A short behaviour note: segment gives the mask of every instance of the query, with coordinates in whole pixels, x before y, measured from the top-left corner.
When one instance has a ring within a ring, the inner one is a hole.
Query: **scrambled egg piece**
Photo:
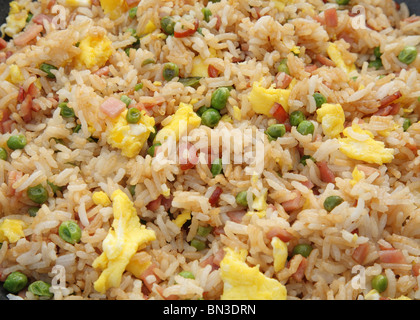
[[[332,104],[324,103],[321,108],[317,109],[317,121],[322,124],[323,131],[328,137],[333,138],[337,137],[344,129],[345,116],[342,108],[340,104]]]
[[[113,49],[111,40],[105,35],[101,36],[96,36],[90,35],[80,41],[79,48],[81,51],[80,55],[77,57],[77,61],[78,65],[83,65],[89,68],[96,66],[101,67],[105,65],[105,64],[113,53],[114,49]]]
[[[169,136],[173,136],[177,141],[184,135],[194,129],[200,126],[201,122],[201,118],[193,111],[193,106],[190,104],[181,103],[178,109],[172,117],[171,121],[160,130],[157,134],[154,141],[155,143],[158,142],[163,143]]]
[[[284,268],[287,261],[288,253],[288,251],[287,244],[283,242],[283,241],[276,237],[273,237],[271,244],[273,248],[274,266],[275,273],[280,271]]]
[[[200,55],[193,57],[193,63],[192,61],[193,67],[192,66],[191,76],[194,77],[207,77],[209,76],[208,71],[209,64],[204,61],[207,59],[203,59]],[[216,51],[212,48],[209,49],[210,53],[210,57],[216,57]]]
[[[233,109],[233,115],[234,119],[240,121],[242,119],[242,115],[241,110],[238,106],[234,106]]]
[[[378,291],[375,289],[373,289],[367,293],[364,297],[365,300],[378,300],[380,299],[380,295]]]
[[[10,7],[9,14],[6,20],[6,26],[4,30],[4,33],[10,37],[12,37],[22,31],[26,25],[26,20],[28,16],[28,12],[26,10],[22,10],[23,8],[17,1],[13,1],[9,3]]]
[[[189,220],[191,219],[191,212],[188,210],[183,210],[181,214],[180,213],[174,221],[175,224],[180,228]]]
[[[254,82],[253,85],[252,91],[249,93],[248,98],[254,111],[259,114],[263,114],[271,117],[270,111],[276,102],[282,105],[285,111],[288,112],[289,108],[288,100],[293,86],[296,80],[294,79],[288,89],[275,89],[274,85],[267,89],[261,86],[261,82]]]
[[[109,15],[111,19],[116,19],[122,15],[122,14],[128,10],[128,6],[125,0],[100,0],[100,2],[101,6],[104,11],[104,13]]]
[[[276,8],[280,11],[283,11],[286,5],[293,4],[294,2],[294,0],[271,0],[271,3],[273,3],[275,8]]]
[[[91,0],[66,0],[66,5],[76,7],[86,7],[91,6]]]
[[[264,274],[259,271],[259,266],[249,267],[245,262],[247,254],[248,254],[246,250],[235,251],[229,248],[225,248],[226,253],[220,264],[220,273],[224,286],[223,293],[220,300],[285,300],[287,295],[287,291],[284,285],[274,279],[266,277]]]
[[[355,167],[352,173],[352,177],[354,178],[350,181],[350,183],[353,187],[356,183],[365,178],[365,173],[363,172],[358,170],[357,167]]]
[[[102,270],[101,274],[94,284],[95,290],[101,293],[105,293],[110,287],[119,287],[122,275],[134,254],[148,245],[152,241],[156,239],[155,231],[147,230],[145,226],[140,224],[139,218],[133,204],[129,199],[127,195],[120,190],[116,190],[112,195],[114,220],[108,234],[102,244],[103,248],[103,252],[99,257],[95,259],[92,265],[94,268],[98,268]]]
[[[139,154],[144,144],[148,139],[150,134],[155,132],[154,126],[155,124],[154,118],[147,115],[145,111],[141,111],[141,118],[138,124],[129,124],[126,119],[127,109],[122,114],[113,121],[113,125],[108,130],[108,135],[107,142],[114,148],[122,149],[122,154],[130,158],[134,157]]]
[[[126,270],[130,272],[136,277],[140,279],[143,272],[147,270],[147,268],[153,263],[149,260],[143,261],[145,260],[141,259],[135,255],[134,255],[130,261],[126,268]]]
[[[109,206],[111,203],[111,201],[106,193],[102,191],[98,191],[100,192],[94,192],[92,196],[92,199],[95,205],[101,205],[104,207]]]
[[[142,32],[142,35],[146,35],[151,33],[157,29],[156,25],[152,22],[154,21],[149,20],[144,29]]]
[[[342,55],[338,48],[336,44],[331,43],[327,49],[327,52],[332,61],[336,64],[336,66],[340,68],[348,74],[352,73],[351,72],[356,70],[356,68],[354,64],[346,64],[343,59]]]
[[[375,163],[381,165],[384,163],[390,163],[393,159],[394,150],[389,148],[385,148],[384,142],[374,140],[373,135],[370,131],[366,130],[362,130],[357,124],[353,124],[351,128],[357,134],[361,135],[361,139],[357,140],[351,137],[349,133],[349,128],[344,129],[343,133],[346,138],[339,139],[340,145],[340,151],[348,157],[352,159],[364,161],[368,163]]]
[[[7,80],[14,84],[18,84],[23,83],[25,79],[20,69],[16,64],[12,64],[10,67],[10,71]]]
[[[267,190],[260,195],[261,196],[256,197],[253,199],[252,208],[255,211],[251,211],[247,213],[248,215],[257,214],[259,218],[262,218],[266,216],[267,202],[266,204],[267,194]]]
[[[25,224],[23,221],[15,219],[6,219],[1,223],[0,224],[0,243],[7,241],[10,243],[14,243],[18,241],[20,239],[24,237],[24,231],[23,231]]]

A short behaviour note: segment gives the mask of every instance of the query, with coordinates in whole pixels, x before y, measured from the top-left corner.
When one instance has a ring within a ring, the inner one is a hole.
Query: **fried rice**
[[[0,280],[9,292],[8,299],[99,299],[120,300],[207,299],[347,299],[419,299],[420,249],[420,56],[420,18],[410,13],[406,5],[389,0],[222,0],[218,1],[168,0],[16,0],[10,3],[10,13],[1,30],[5,38],[0,41],[0,225]],[[228,88],[221,107],[214,102],[216,90]],[[16,290],[11,289],[12,275],[26,278]],[[46,285],[46,292],[34,289],[33,283]]]

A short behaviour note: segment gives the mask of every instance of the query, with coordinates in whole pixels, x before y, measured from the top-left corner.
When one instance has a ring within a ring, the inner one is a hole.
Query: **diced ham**
[[[325,23],[327,27],[331,27],[334,28],[338,26],[338,17],[336,8],[331,8],[324,11]]]
[[[305,181],[301,181],[301,185],[302,184],[308,188],[308,189],[312,189],[314,186],[314,184],[309,180]]]
[[[2,38],[0,38],[0,50],[2,50],[6,48],[7,46],[7,41],[6,41]]]
[[[218,187],[216,187],[216,188],[213,192],[209,199],[209,202],[211,206],[215,206],[219,200],[220,196],[222,193],[223,192],[222,188]]]
[[[288,213],[301,208],[303,205],[305,200],[302,196],[300,192],[301,191],[296,190],[293,192],[297,195],[296,196],[294,199],[281,203],[281,204],[286,212],[288,212]]]
[[[159,196],[158,198],[150,202],[146,205],[146,208],[151,211],[155,211],[160,207],[162,200],[162,196]]]
[[[128,7],[133,7],[139,3],[141,1],[139,0],[125,0],[126,4],[127,2]]]
[[[221,17],[219,15],[215,15],[215,16],[217,20],[215,27],[215,28],[218,32],[220,28],[222,23]]]
[[[29,93],[25,98],[23,102],[21,103],[20,108],[18,112],[26,124],[32,120],[32,101],[33,99],[31,95]]]
[[[163,196],[161,196],[161,204],[164,208],[166,211],[170,210],[172,206],[173,196],[168,196],[170,197],[166,198]]]
[[[366,176],[369,176],[373,174],[373,173],[380,172],[378,169],[365,165],[361,164],[359,164],[356,166],[358,170],[364,172]]]
[[[140,278],[149,291],[151,291],[154,283],[158,283],[157,284],[161,282],[161,279],[154,273],[154,269],[157,267],[155,263],[152,263],[140,276]],[[150,276],[152,276],[152,275],[155,277],[154,281],[153,281],[147,278]]]
[[[282,105],[276,102],[270,111],[270,115],[271,113],[275,119],[280,123],[284,123],[289,120],[289,115],[284,109]]]
[[[199,160],[198,155],[197,156],[198,150],[192,144],[188,143],[181,143],[179,146],[179,161],[181,170],[187,170],[192,168],[197,164]]]
[[[420,275],[420,263],[415,263],[412,267],[412,274],[416,277]]]
[[[51,16],[43,14],[38,14],[31,20],[35,23],[39,25],[43,25],[44,21],[45,20],[46,20],[50,23],[51,23],[53,18]]]
[[[294,238],[294,236],[286,230],[280,227],[272,227],[266,234],[267,239],[271,241],[272,239],[272,238],[276,237],[280,239],[280,240],[284,242],[288,242]]]
[[[32,24],[22,33],[15,38],[14,39],[14,44],[17,46],[24,46],[28,44],[29,42],[33,40],[43,31],[44,27],[41,25],[36,24]]]
[[[303,257],[303,258],[297,270],[292,276],[295,281],[300,282],[302,281],[305,275],[305,271],[308,264],[307,258]]]
[[[5,133],[11,133],[12,129],[12,126],[14,122],[14,121],[10,119],[1,123],[0,132],[4,134]]]
[[[241,223],[242,221],[242,219],[246,213],[246,211],[244,210],[235,210],[237,211],[233,211],[227,212],[227,216],[228,216],[230,220],[236,223]]]
[[[22,193],[22,191],[18,192],[13,188],[13,184],[23,177],[23,173],[19,171],[13,170],[14,171],[9,171],[7,179],[8,190],[8,194],[9,196],[13,196],[20,197]]]
[[[326,161],[319,161],[316,163],[320,171],[320,177],[323,182],[330,183],[335,183],[335,176],[334,174],[328,166],[328,165]]]
[[[120,100],[112,97],[105,100],[100,107],[100,110],[109,117],[111,118],[115,118],[119,116],[126,108],[126,104]]]
[[[205,266],[210,265],[211,265],[212,269],[212,271],[219,269],[220,265],[220,263],[223,259],[225,254],[225,251],[222,249],[221,249],[215,253],[216,254],[211,255],[200,263],[200,267],[204,268]]]
[[[383,250],[379,251],[379,258],[382,263],[388,263],[403,264],[407,263],[405,258],[401,250],[395,249],[391,249],[393,250]]]
[[[275,80],[275,82],[276,88],[281,89],[285,89],[289,86],[293,79],[293,78],[284,72],[280,72],[276,75]]]
[[[304,69],[306,72],[311,73],[318,69],[318,67],[314,64],[308,64],[310,65],[306,65]]]
[[[213,262],[216,266],[220,266],[220,264],[223,259],[225,255],[225,253],[224,249],[221,249],[215,253],[214,256]]]
[[[369,251],[369,244],[367,243],[362,243],[364,244],[360,244],[354,251],[352,255],[352,257],[358,264],[363,265],[363,263]]]
[[[393,103],[393,102],[401,97],[402,97],[402,93],[399,91],[396,92],[383,98],[380,102],[380,108],[386,107],[387,106]]]
[[[197,18],[194,22],[194,28],[192,29],[188,29],[180,31],[175,31],[174,33],[174,37],[177,38],[181,38],[188,37],[194,34],[197,30],[199,26],[199,22]]]
[[[336,67],[336,65],[332,60],[321,54],[317,54],[315,58],[317,61],[323,65],[331,67]]]
[[[384,107],[381,107],[378,111],[373,114],[376,116],[381,116],[396,115],[398,114],[401,106],[399,103],[393,103],[395,104],[391,104]]]
[[[225,234],[224,227],[222,226],[217,226],[219,227],[215,227],[213,230],[213,234],[216,235],[222,235],[222,234],[224,235]]]
[[[104,76],[109,74],[110,70],[108,66],[106,66],[101,68],[95,72],[93,73],[98,76],[100,76],[98,77]]]

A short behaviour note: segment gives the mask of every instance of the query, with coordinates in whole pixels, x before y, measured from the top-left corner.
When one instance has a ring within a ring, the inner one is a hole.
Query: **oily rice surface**
[[[0,249],[0,281],[16,270],[26,274],[30,283],[39,280],[49,283],[54,299],[220,299],[228,286],[219,266],[228,249],[246,251],[245,264],[286,287],[288,299],[314,299],[419,298],[418,283],[420,256],[420,158],[418,150],[420,143],[420,56],[408,65],[397,59],[404,47],[420,45],[420,18],[411,15],[405,5],[398,6],[391,0],[350,0],[349,4],[339,6],[333,1],[309,0],[223,0],[219,2],[180,0],[113,1],[117,6],[107,11],[107,1],[42,1],[16,0],[19,10],[33,13],[33,19],[15,33],[0,52],[0,146],[6,149],[8,158],[0,161],[0,223],[10,220],[22,222],[24,234],[13,241],[0,229],[4,241]],[[154,157],[147,152],[153,141],[145,141],[137,155],[128,156],[109,142],[111,121],[100,109],[107,99],[128,96],[133,104],[153,118],[158,129],[168,125],[182,104],[191,104],[194,111],[210,106],[212,94],[218,87],[230,87],[230,94],[217,127],[195,126],[181,141],[188,139],[199,151],[218,141],[218,153],[240,156],[262,144],[259,156],[251,163],[224,163],[222,173],[214,177],[205,158],[189,168],[170,160],[170,147],[164,142]],[[142,224],[156,234],[156,239],[139,249],[132,259],[148,269],[139,275],[124,269],[119,284],[102,293],[94,289],[102,270],[92,265],[103,252],[103,243],[115,219],[112,205],[94,203],[93,195],[102,190],[109,198],[120,189],[132,202]],[[288,112],[301,111],[314,126],[313,134],[304,135],[285,121],[287,132],[279,139],[250,139],[247,144],[235,145],[234,140],[247,135],[255,136],[280,120],[271,113],[257,111],[251,97],[255,83],[264,89],[286,87]],[[341,147],[344,127],[349,138],[361,142],[375,140],[392,151],[392,160],[376,162],[344,153]],[[329,104],[339,104],[344,114],[343,126],[338,135],[331,136],[318,113],[314,93],[321,93]],[[84,39],[89,37],[108,38],[112,51],[105,61],[88,65],[79,63]],[[58,235],[59,224],[69,220],[76,221],[81,229],[81,241],[71,245]],[[177,32],[198,28],[196,32],[180,37],[168,36],[162,32],[160,19],[165,16],[175,17]],[[42,184],[48,191],[48,200],[39,206],[27,197],[27,189]],[[277,238],[286,244],[288,260],[280,270],[275,267],[277,253],[271,241]],[[178,80],[196,74],[197,63],[202,70],[212,66],[212,74],[202,75],[197,86],[187,86]],[[371,279],[380,274],[387,276],[388,285],[384,293],[372,294]],[[23,149],[11,150],[7,145],[8,138],[22,133],[28,142]],[[178,66],[180,75],[167,82],[161,72],[168,61]],[[329,213],[324,207],[325,198],[335,195],[344,200]],[[297,244],[311,244],[312,250],[307,257],[292,252]],[[58,105],[64,101],[74,110],[74,116],[64,118]],[[40,299],[26,288],[9,298]],[[240,191],[247,191],[248,207],[238,205],[235,198]],[[284,58],[287,62],[292,83],[278,69]],[[52,78],[39,68],[44,62],[54,66]],[[379,68],[371,67],[377,46],[381,54]],[[206,247],[201,251],[190,244],[193,239],[204,242]],[[196,233],[204,227],[211,227],[210,234],[203,236]],[[340,59],[328,52],[331,44],[335,45]],[[40,207],[35,216],[27,214],[30,207]],[[193,277],[180,277],[180,271],[190,271]],[[138,8],[130,18],[129,6]],[[182,224],[177,218],[184,214],[188,216]],[[212,12],[206,21],[203,8]],[[234,143],[229,150],[224,144],[227,140]],[[404,127],[407,118],[412,125]],[[303,155],[312,157],[302,162]]]

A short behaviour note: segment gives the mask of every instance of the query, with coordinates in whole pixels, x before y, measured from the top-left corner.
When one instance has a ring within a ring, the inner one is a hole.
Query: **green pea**
[[[380,51],[380,47],[379,46],[374,48],[374,53],[375,57],[379,58],[383,55],[382,54]]]
[[[236,203],[240,205],[245,207],[248,206],[247,193],[247,191],[242,191],[237,194],[235,200],[236,198]]]
[[[324,204],[323,205],[326,211],[330,212],[337,206],[341,204],[344,200],[339,196],[329,196],[324,200]]]
[[[120,98],[121,101],[125,103],[127,107],[131,104],[132,100],[133,99],[131,99],[127,96],[126,95],[122,95]]]
[[[30,217],[35,217],[40,209],[39,207],[31,207],[28,209],[28,213]]]
[[[202,12],[204,16],[204,20],[207,22],[211,21],[210,20],[210,16],[211,18],[212,14],[211,10],[207,8],[204,8],[203,7]]]
[[[214,160],[211,166],[211,172],[213,175],[213,177],[218,176],[216,175],[221,174],[223,169],[222,164],[222,159],[219,158]]]
[[[63,102],[58,105],[58,107],[61,109],[60,114],[63,118],[71,118],[75,117],[75,113],[73,108],[68,107],[68,103],[64,102]]]
[[[16,294],[20,291],[27,285],[28,279],[26,275],[18,271],[15,271],[8,275],[3,285],[3,288],[10,292],[14,294]]]
[[[136,91],[138,91],[142,89],[143,87],[143,83],[140,83],[138,84],[134,87],[135,92]]]
[[[213,93],[211,99],[211,107],[219,111],[226,107],[227,101],[230,95],[229,89],[225,87],[223,87],[216,89]]]
[[[27,142],[27,141],[26,137],[22,134],[18,135],[11,135],[7,141],[7,146],[12,150],[22,149],[26,146]]]
[[[157,144],[153,144],[148,150],[147,153],[152,157],[156,156],[155,155],[155,150],[157,146],[161,146],[161,143],[155,143]]]
[[[286,132],[286,129],[284,124],[274,124],[267,128],[266,132],[267,134],[268,135],[273,138],[276,139],[283,136]]]
[[[290,75],[290,72],[287,64],[288,60],[286,59],[282,59],[279,64],[277,70],[278,68],[278,72],[283,72],[289,75]]]
[[[292,112],[290,115],[290,124],[293,126],[298,126],[302,121],[306,120],[306,117],[302,111],[297,110],[297,111]]]
[[[29,291],[33,294],[37,296],[46,297],[53,297],[53,293],[50,292],[50,289],[51,285],[43,281],[39,280],[40,281],[36,281],[29,285],[28,290]]]
[[[127,112],[126,117],[127,122],[132,124],[136,124],[140,121],[141,117],[141,111],[138,109],[134,107],[133,108],[129,108]]]
[[[305,166],[307,165],[306,161],[307,159],[311,159],[313,162],[317,162],[316,161],[312,156],[308,155],[303,155],[300,160],[300,163],[304,165]]]
[[[185,78],[180,78],[179,81],[181,83],[185,86],[187,87],[188,86],[195,88],[197,88],[198,87],[200,83],[201,77],[189,77]]]
[[[190,245],[196,249],[197,251],[201,251],[205,249],[206,247],[206,246],[205,242],[202,241],[197,239],[193,239],[192,241],[191,239]]]
[[[161,27],[164,33],[168,35],[173,35],[174,33],[175,24],[176,24],[172,17],[168,16],[166,16],[161,19]]]
[[[209,109],[205,106],[203,106],[199,108],[196,112],[196,114],[200,117],[202,117],[203,113],[207,110]]]
[[[197,235],[202,236],[200,237],[204,237],[208,236],[213,229],[213,227],[209,226],[208,227],[200,226],[199,226],[197,230]]]
[[[209,108],[201,115],[203,125],[207,126],[211,128],[215,127],[219,122],[221,118],[219,111],[213,108]]]
[[[413,46],[406,46],[400,53],[398,56],[399,61],[408,65],[415,61],[417,57],[417,49]]]
[[[313,249],[311,245],[307,244],[299,244],[295,246],[292,252],[293,257],[294,255],[299,254],[306,258],[308,257]]]
[[[40,184],[38,185],[33,187],[29,187],[27,190],[27,195],[29,199],[36,203],[41,204],[45,203],[48,199],[48,193],[46,189]]]
[[[5,148],[0,148],[0,159],[6,161],[8,157],[8,154]]]
[[[178,77],[179,73],[179,69],[177,65],[171,62],[167,63],[165,63],[163,67],[163,78],[167,81],[169,81],[176,77]]]
[[[58,70],[58,68],[50,64],[44,63],[42,63],[39,68],[42,71],[46,73],[48,78],[54,79],[56,78],[54,74],[50,71],[53,70]]]
[[[380,293],[384,292],[387,289],[388,285],[388,280],[386,276],[379,274],[380,275],[376,275],[371,281],[372,288],[376,290]]]
[[[137,14],[137,11],[138,7],[134,7],[130,9],[129,12],[129,17],[133,19],[136,18]]]
[[[67,221],[62,222],[59,228],[59,236],[65,241],[71,244],[74,244],[80,242],[82,232],[78,224],[74,221],[69,220]]]
[[[182,271],[178,274],[181,276],[188,279],[195,279],[195,277],[192,272],[187,271],[183,270],[185,271]]]
[[[350,0],[336,0],[336,3],[340,5],[347,5],[348,4]]]
[[[403,130],[406,131],[407,131],[407,130],[411,125],[412,124],[410,120],[411,119],[405,118],[403,124]]]
[[[370,62],[368,65],[369,68],[376,68],[374,69],[378,70],[383,66],[382,62],[380,58],[378,58],[375,60]]]
[[[310,121],[304,120],[298,125],[297,130],[300,134],[304,135],[313,134],[315,129],[314,124]]]
[[[327,102],[327,100],[325,96],[320,93],[317,92],[313,94],[313,98],[314,98],[316,103],[316,107],[319,108],[325,103]]]

